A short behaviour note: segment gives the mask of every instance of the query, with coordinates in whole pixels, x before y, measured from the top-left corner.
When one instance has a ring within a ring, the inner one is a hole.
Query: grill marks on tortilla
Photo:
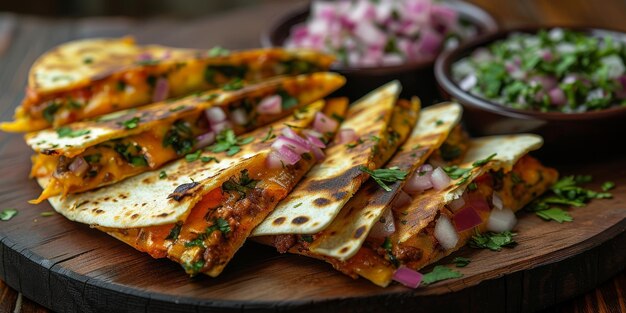
[[[387,192],[380,188],[375,182],[370,180],[366,183],[348,203],[335,219],[310,246],[310,251],[327,256],[338,258],[343,261],[352,256],[358,251],[367,236],[355,236],[360,232],[367,234],[384,213],[390,206],[399,190],[404,186],[405,181],[389,184],[393,191]],[[444,142],[448,135],[458,123],[462,114],[462,108],[457,104],[449,103],[432,106],[422,110],[418,123],[400,150],[389,162],[386,167],[398,166],[401,170],[412,173]]]
[[[245,135],[254,138],[253,143],[242,146],[240,152],[232,156],[219,154],[220,163],[188,162],[184,159],[177,160],[159,169],[131,177],[116,184],[100,188],[90,192],[68,195],[65,200],[55,197],[49,199],[54,208],[69,219],[91,225],[114,228],[134,228],[176,223],[189,212],[198,201],[208,192],[218,187],[228,178],[238,174],[252,163],[265,159],[270,150],[271,142],[260,143],[271,127],[279,134],[286,124],[305,127],[311,123],[316,112],[320,111],[325,103],[321,100],[307,106],[306,112],[298,114],[298,118],[291,116]],[[90,211],[95,208],[105,211],[96,216]],[[161,171],[168,173],[167,179],[158,179]],[[190,189],[190,184],[184,187],[180,185],[193,183],[191,179],[199,184]],[[213,156],[212,152],[204,152],[201,156]],[[47,181],[40,179],[39,183],[45,185]],[[134,214],[139,214],[134,218],[130,218]],[[122,193],[126,197],[118,197]],[[174,196],[180,199],[175,200]]]
[[[253,231],[252,236],[283,234],[311,234],[316,233],[327,226],[343,206],[361,185],[367,176],[359,170],[360,166],[374,167],[372,161],[380,140],[372,140],[371,136],[384,137],[400,88],[398,82],[392,82],[374,91],[353,105],[348,111],[347,117],[340,128],[347,129],[353,129],[364,142],[351,149],[344,144],[332,144],[326,150],[326,157],[323,162],[317,164],[284,200],[280,202],[270,216]],[[273,223],[282,216],[286,220],[292,221],[302,215],[311,218],[307,223]],[[302,204],[295,207],[298,202]]]

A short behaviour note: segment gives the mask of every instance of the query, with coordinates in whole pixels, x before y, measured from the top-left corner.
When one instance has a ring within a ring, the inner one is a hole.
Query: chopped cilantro
[[[227,156],[231,156],[237,153],[241,150],[240,146],[248,144],[254,140],[254,137],[240,138],[242,137],[236,137],[234,131],[230,129],[223,130],[217,135],[216,142],[207,149],[215,153],[226,152]]]
[[[242,89],[244,87],[244,83],[243,82],[240,78],[236,78],[231,81],[223,86],[222,89],[225,91],[233,91]]]
[[[193,240],[185,243],[185,247],[192,247],[194,246],[205,247],[205,240],[208,239],[211,234],[215,231],[220,231],[223,235],[228,234],[231,230],[229,222],[222,218],[218,218],[213,221],[213,225],[206,227],[205,232],[201,233]]]
[[[336,113],[332,113],[331,117],[337,121],[337,122],[341,123],[345,120],[344,117],[341,116]]]
[[[239,199],[245,198],[248,192],[255,188],[258,181],[250,178],[249,174],[247,169],[243,169],[241,173],[239,181],[235,181],[235,177],[230,177],[227,181],[222,184],[222,190],[227,192],[232,191],[236,191],[239,195]]]
[[[384,183],[389,182],[395,182],[404,180],[407,176],[407,172],[401,170],[397,167],[394,167],[386,169],[377,169],[373,171],[366,167],[360,165],[359,169],[364,172],[370,175],[383,189],[387,191],[391,191],[391,188]]]
[[[266,136],[260,141],[263,142],[263,143],[268,141],[269,140],[276,138],[276,136],[277,135],[273,134],[273,128],[271,125],[267,133]]]
[[[616,186],[614,182],[610,181],[607,181],[602,184],[601,189],[605,192],[606,192],[612,189]]]
[[[69,137],[70,138],[74,138],[89,134],[91,130],[74,130],[69,127],[65,126],[59,128],[58,129],[57,127],[56,132],[59,138]]]
[[[48,123],[52,123],[54,121],[56,112],[60,109],[61,105],[57,102],[53,102],[53,103],[47,106],[42,112],[42,114],[44,118]]]
[[[208,51],[208,56],[211,57],[216,57],[227,56],[230,54],[230,50],[224,48],[220,46],[215,46]]]
[[[176,112],[181,110],[187,107],[184,105],[179,105],[179,106],[172,108],[169,109],[170,112]]]
[[[498,153],[494,153],[487,157],[487,158],[476,161],[473,163],[472,164],[473,167],[477,167],[482,166],[486,164],[494,158],[497,154]]]
[[[8,221],[18,214],[18,210],[14,209],[2,209],[4,210],[0,211],[0,220],[3,221]]]
[[[445,266],[437,265],[431,272],[424,274],[422,278],[421,285],[425,286],[433,283],[449,279],[458,278],[463,277],[463,275],[457,271]]]
[[[573,218],[569,213],[562,209],[557,207],[551,207],[551,208],[544,210],[537,211],[535,212],[538,216],[547,221],[552,220],[560,223],[573,221]]]
[[[467,188],[468,188],[469,191],[473,191],[477,189],[478,188],[476,183],[474,182],[473,182],[469,184]]]
[[[178,239],[182,227],[182,223],[180,222],[176,224],[175,225],[172,229],[171,229],[169,234],[168,235],[165,239],[168,240],[172,240],[174,241]]]
[[[221,162],[216,158],[212,156],[203,156],[199,159],[204,163],[208,163],[212,161],[215,161],[217,163]]]
[[[284,90],[280,90],[276,93],[281,97],[281,108],[284,110],[292,108],[298,105],[299,102],[298,99],[292,96]]]
[[[469,258],[461,257],[455,257],[452,262],[454,263],[456,267],[464,267],[471,263],[471,261]]]
[[[439,126],[443,124],[444,122],[443,121],[439,119],[440,120],[437,120],[435,124],[437,125],[435,126]]]
[[[166,172],[162,170],[163,171],[160,171],[159,175],[159,179],[162,179],[167,178],[167,174]]]
[[[89,57],[85,57],[83,60],[83,63],[86,64],[92,64],[93,62],[93,58]]]
[[[512,247],[518,244],[513,238],[517,234],[509,231],[505,231],[499,233],[491,232],[487,232],[483,234],[477,233],[471,237],[469,244],[473,248],[484,248],[489,249],[493,251],[500,251],[502,247]]]
[[[124,126],[125,129],[133,129],[137,127],[140,122],[140,118],[138,117],[134,117],[130,119],[123,122],[118,122],[118,125],[123,126]]]
[[[47,212],[42,212],[41,211],[40,216],[45,217],[49,217],[54,215],[56,213],[53,211],[45,211]]]
[[[202,151],[201,150],[197,150],[196,152],[185,155],[185,160],[188,162],[193,162],[199,159],[201,155]]]
[[[313,242],[313,238],[312,235],[300,235],[300,239],[301,237],[302,241],[304,241],[308,243],[312,243]]]
[[[469,173],[470,173],[471,169],[467,169],[459,168],[459,167],[455,165],[453,166],[447,166],[442,168],[451,179],[458,179]]]

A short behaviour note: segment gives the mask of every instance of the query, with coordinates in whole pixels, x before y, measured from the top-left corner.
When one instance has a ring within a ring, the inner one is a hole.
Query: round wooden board
[[[278,254],[270,248],[251,243],[242,248],[220,277],[187,277],[179,265],[167,260],[156,260],[88,226],[70,222],[59,215],[44,218],[40,213],[52,210],[47,203],[35,206],[25,203],[37,195],[40,189],[34,181],[28,179],[30,151],[20,136],[1,134],[0,139],[0,208],[18,208],[20,213],[9,222],[0,222],[0,278],[29,298],[55,311],[62,312],[76,311],[131,312],[157,311],[176,312],[323,310],[330,312],[395,310],[411,311],[419,307],[430,312],[460,310],[475,310],[483,312],[526,312],[546,307],[586,291],[623,269],[626,263],[626,162],[623,154],[603,158],[602,162],[580,162],[566,166],[556,166],[564,173],[592,174],[595,178],[590,187],[598,190],[601,183],[609,179],[617,183],[613,200],[595,200],[585,207],[570,210],[575,220],[571,223],[545,222],[532,214],[521,212],[518,226],[517,247],[499,252],[465,249],[453,255],[469,257],[473,263],[459,270],[465,277],[413,290],[397,285],[382,289],[362,279],[353,280],[337,272],[323,262],[299,256]],[[439,263],[450,263],[450,257]]]

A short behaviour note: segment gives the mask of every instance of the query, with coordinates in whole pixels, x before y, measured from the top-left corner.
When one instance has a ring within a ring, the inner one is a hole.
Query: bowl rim
[[[526,25],[501,30],[479,36],[460,45],[456,48],[444,51],[436,58],[434,69],[435,77],[440,87],[454,99],[467,106],[485,110],[497,114],[520,119],[535,119],[561,121],[601,119],[626,114],[626,106],[618,106],[596,111],[570,113],[554,112],[542,112],[511,108],[490,100],[472,94],[460,88],[452,78],[451,71],[452,64],[468,54],[473,50],[504,38],[515,32],[536,33],[540,30],[547,29],[559,28],[587,33],[610,33],[616,36],[624,37],[626,42],[626,32],[611,28],[590,26],[554,25]]]
[[[462,1],[444,1],[444,3],[457,10],[461,16],[467,17],[475,24],[479,25],[483,30],[482,34],[475,35],[478,36],[495,32],[500,29],[499,23],[488,11],[477,5]],[[331,66],[331,70],[337,71],[346,74],[377,75],[384,73],[391,73],[399,71],[414,70],[433,66],[437,57],[428,59],[416,60],[396,65],[369,67],[347,67],[335,64]],[[275,33],[286,24],[291,23],[295,20],[308,16],[310,9],[310,2],[305,5],[295,9],[283,15],[267,29],[261,33],[260,41],[262,46],[267,48],[272,47],[278,47],[282,46],[282,42],[275,42],[273,39]],[[444,48],[439,55],[446,50]],[[470,42],[473,38],[468,39]]]

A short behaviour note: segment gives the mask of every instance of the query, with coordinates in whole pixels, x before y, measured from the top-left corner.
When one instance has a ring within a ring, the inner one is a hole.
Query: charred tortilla
[[[327,70],[334,59],[330,56],[310,51],[289,51],[277,48],[230,52],[223,49],[205,50],[184,49],[153,45],[137,46],[131,38],[115,39],[86,39],[65,43],[42,55],[33,65],[30,71],[26,96],[15,114],[15,121],[0,124],[0,129],[13,132],[35,131],[52,126],[56,127],[80,120],[134,107],[224,86],[239,80],[254,82],[274,76],[303,74]]]

